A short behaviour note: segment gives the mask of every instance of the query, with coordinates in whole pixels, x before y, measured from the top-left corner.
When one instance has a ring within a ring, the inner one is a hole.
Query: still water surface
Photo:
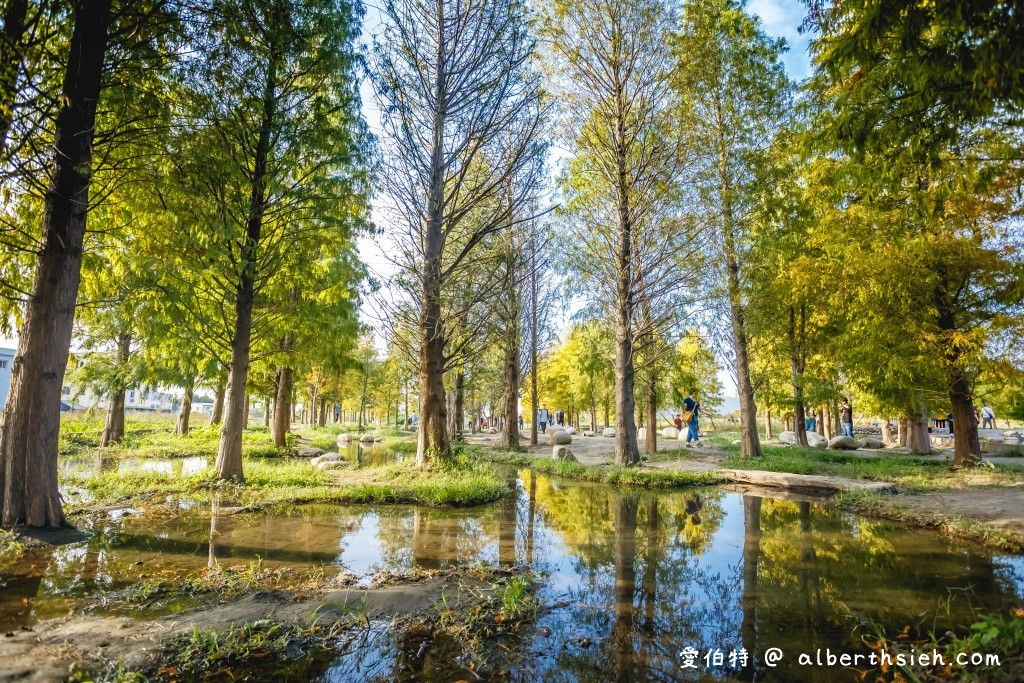
[[[500,504],[447,511],[409,506],[305,506],[284,513],[230,514],[230,500],[204,505],[182,500],[176,515],[119,509],[94,520],[95,536],[87,542],[31,554],[0,575],[0,629],[8,630],[77,609],[145,617],[158,613],[112,603],[103,596],[149,577],[184,577],[205,569],[213,559],[229,567],[260,560],[265,566],[352,571],[365,584],[381,568],[442,568],[482,562],[530,566],[541,575],[540,601],[552,607],[539,618],[536,633],[513,645],[521,657],[506,673],[511,680],[598,680],[649,681],[721,679],[794,680],[859,680],[854,670],[795,668],[795,654],[826,647],[838,652],[869,652],[860,638],[879,626],[890,636],[909,626],[911,636],[971,623],[976,610],[992,611],[1021,605],[1024,558],[1002,554],[935,534],[835,511],[823,503],[757,497],[723,490],[641,492],[559,481],[523,471],[509,483],[515,495]],[[378,626],[348,643],[347,652],[309,674],[322,681],[474,678],[455,661],[456,648],[441,640],[405,639]],[[680,653],[689,646],[700,652],[697,669],[682,669]],[[763,652],[779,647],[786,655],[775,669],[765,666]],[[708,666],[706,652],[723,652],[724,664]],[[729,662],[730,651],[749,652],[747,664]],[[164,605],[165,611],[189,607],[187,603]]]

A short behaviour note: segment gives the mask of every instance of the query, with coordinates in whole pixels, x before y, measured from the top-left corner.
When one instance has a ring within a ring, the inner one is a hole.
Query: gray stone
[[[497,434],[498,432],[497,428],[493,427],[492,427],[488,429],[488,433],[491,434]]]
[[[643,427],[639,427],[637,431],[637,438],[638,442],[645,442],[647,434],[647,428]]]
[[[563,445],[557,445],[553,447],[552,457],[557,460],[571,462],[578,462],[578,460],[567,446]]]
[[[874,450],[887,448],[886,447],[885,443],[880,439],[869,436],[857,442],[860,448]]]
[[[549,434],[548,440],[550,445],[567,445],[572,443],[572,436],[567,433],[568,432],[558,430],[551,434]]]
[[[798,441],[796,433],[793,431],[783,431],[778,435],[778,439],[781,443],[789,445],[796,445]]]
[[[596,432],[589,430],[587,430],[583,432],[583,436],[588,437],[593,437],[597,436]]]
[[[571,435],[575,435],[577,434],[577,430],[570,426],[568,426],[564,428],[565,432]]]
[[[338,445],[346,445],[351,442],[352,438],[353,438],[351,434],[343,433],[338,435],[337,440]]]
[[[830,441],[823,436],[815,432],[807,432],[807,439],[809,447],[822,449],[827,448],[829,442]]]
[[[349,467],[351,463],[345,460],[329,460],[325,461],[322,461],[317,464],[317,468],[321,470],[330,469],[343,469]]]
[[[842,435],[832,438],[828,443],[828,449],[837,450],[855,450],[860,446],[854,438]]]
[[[661,436],[668,439],[678,439],[680,433],[679,430],[673,427],[666,427],[662,429]]]
[[[303,458],[312,458],[317,457],[324,454],[326,452],[322,449],[316,448],[309,447],[311,448],[302,448],[297,451],[297,456]]]
[[[614,438],[616,434],[615,428],[611,427],[605,427],[602,432],[602,436],[610,438]]]
[[[344,456],[336,452],[328,452],[330,453],[325,453],[317,457],[312,458],[310,462],[314,465],[318,465],[322,462],[328,462],[344,460]]]
[[[367,443],[371,443],[375,440],[376,436],[370,433],[365,433],[360,436],[360,442]]]

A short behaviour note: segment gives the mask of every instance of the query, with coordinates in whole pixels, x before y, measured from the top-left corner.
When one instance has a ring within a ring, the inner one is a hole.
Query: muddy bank
[[[223,605],[176,616],[150,620],[115,617],[104,618],[77,614],[42,622],[33,627],[7,633],[0,640],[0,681],[63,681],[75,668],[86,671],[108,671],[120,665],[125,670],[144,672],[153,680],[182,679],[166,668],[165,656],[176,639],[187,638],[195,631],[228,632],[242,624],[257,624],[264,620],[295,626],[333,638],[344,632],[350,635],[386,621],[388,628],[431,633],[439,614],[445,613],[454,625],[458,616],[485,606],[500,607],[494,582],[466,572],[444,572],[419,581],[420,575],[405,577],[413,582],[398,585],[331,591],[315,599],[299,599],[296,593],[282,590],[260,591]],[[330,650],[331,642],[320,643],[323,650]]]

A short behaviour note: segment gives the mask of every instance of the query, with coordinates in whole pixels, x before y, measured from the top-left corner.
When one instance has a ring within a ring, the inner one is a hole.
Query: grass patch
[[[764,446],[762,458],[746,458],[732,454],[720,463],[722,467],[747,470],[782,472],[797,474],[839,476],[847,478],[891,482],[898,484],[903,491],[916,492],[984,485],[1010,485],[1024,481],[1024,473],[1012,469],[989,465],[967,470],[951,471],[946,461],[936,459],[894,454],[868,458],[859,457],[848,452],[773,446]]]
[[[62,423],[60,439],[60,455],[100,455],[111,458],[163,458],[214,457],[218,449],[220,434],[219,426],[212,425],[193,428],[187,435],[176,435],[173,431],[173,424],[145,423],[152,426],[133,430],[127,427],[125,437],[121,443],[99,448],[100,432],[93,430],[90,422],[80,422]],[[243,432],[242,443],[243,455],[250,458],[267,458],[287,455],[288,451],[277,448],[273,443],[269,430],[261,427],[250,427]]]
[[[536,472],[569,479],[625,486],[665,488],[713,485],[724,482],[723,478],[712,472],[695,472],[627,467],[608,466],[590,467],[577,462],[567,462],[548,458],[534,457],[517,454],[496,452],[475,448],[468,452],[478,459],[505,465],[528,468]]]
[[[244,461],[245,482],[216,480],[212,467],[188,476],[145,470],[122,472],[103,472],[87,476],[69,475],[62,479],[61,485],[85,489],[96,502],[120,501],[150,497],[154,495],[184,495],[202,498],[214,492],[226,492],[248,509],[260,509],[279,504],[315,503],[420,504],[436,506],[468,506],[492,502],[508,494],[507,484],[493,472],[475,467],[465,462],[447,469],[418,470],[412,462],[393,463],[386,466],[327,472],[311,466],[305,461],[286,460],[276,461],[249,458]]]

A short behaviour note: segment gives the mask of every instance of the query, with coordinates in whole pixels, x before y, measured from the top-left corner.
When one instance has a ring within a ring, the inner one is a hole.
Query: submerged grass
[[[698,472],[610,466],[589,466],[576,462],[568,462],[548,458],[534,457],[513,453],[497,452],[480,448],[473,448],[468,452],[480,460],[518,467],[526,467],[536,472],[572,479],[614,485],[662,488],[711,485],[723,482],[723,478],[712,472]]]
[[[85,489],[96,502],[121,501],[146,498],[156,495],[183,495],[201,497],[216,492],[230,493],[245,509],[260,509],[280,504],[315,503],[358,503],[385,504],[406,503],[439,506],[467,506],[491,502],[508,494],[508,486],[495,473],[464,463],[445,469],[418,470],[413,462],[402,462],[376,467],[326,472],[311,466],[308,462],[291,460],[272,461],[249,458],[244,461],[245,481],[225,481],[216,479],[211,468],[186,476],[147,470],[123,472],[103,472],[86,476],[71,474],[62,478],[61,485]]]
[[[1024,552],[1024,534],[982,521],[969,519],[956,515],[949,515],[939,511],[926,511],[916,507],[908,507],[900,498],[862,490],[838,493],[832,501],[836,507],[865,516],[892,520],[913,528],[935,529],[947,536],[968,540],[1005,551],[1017,553]]]

